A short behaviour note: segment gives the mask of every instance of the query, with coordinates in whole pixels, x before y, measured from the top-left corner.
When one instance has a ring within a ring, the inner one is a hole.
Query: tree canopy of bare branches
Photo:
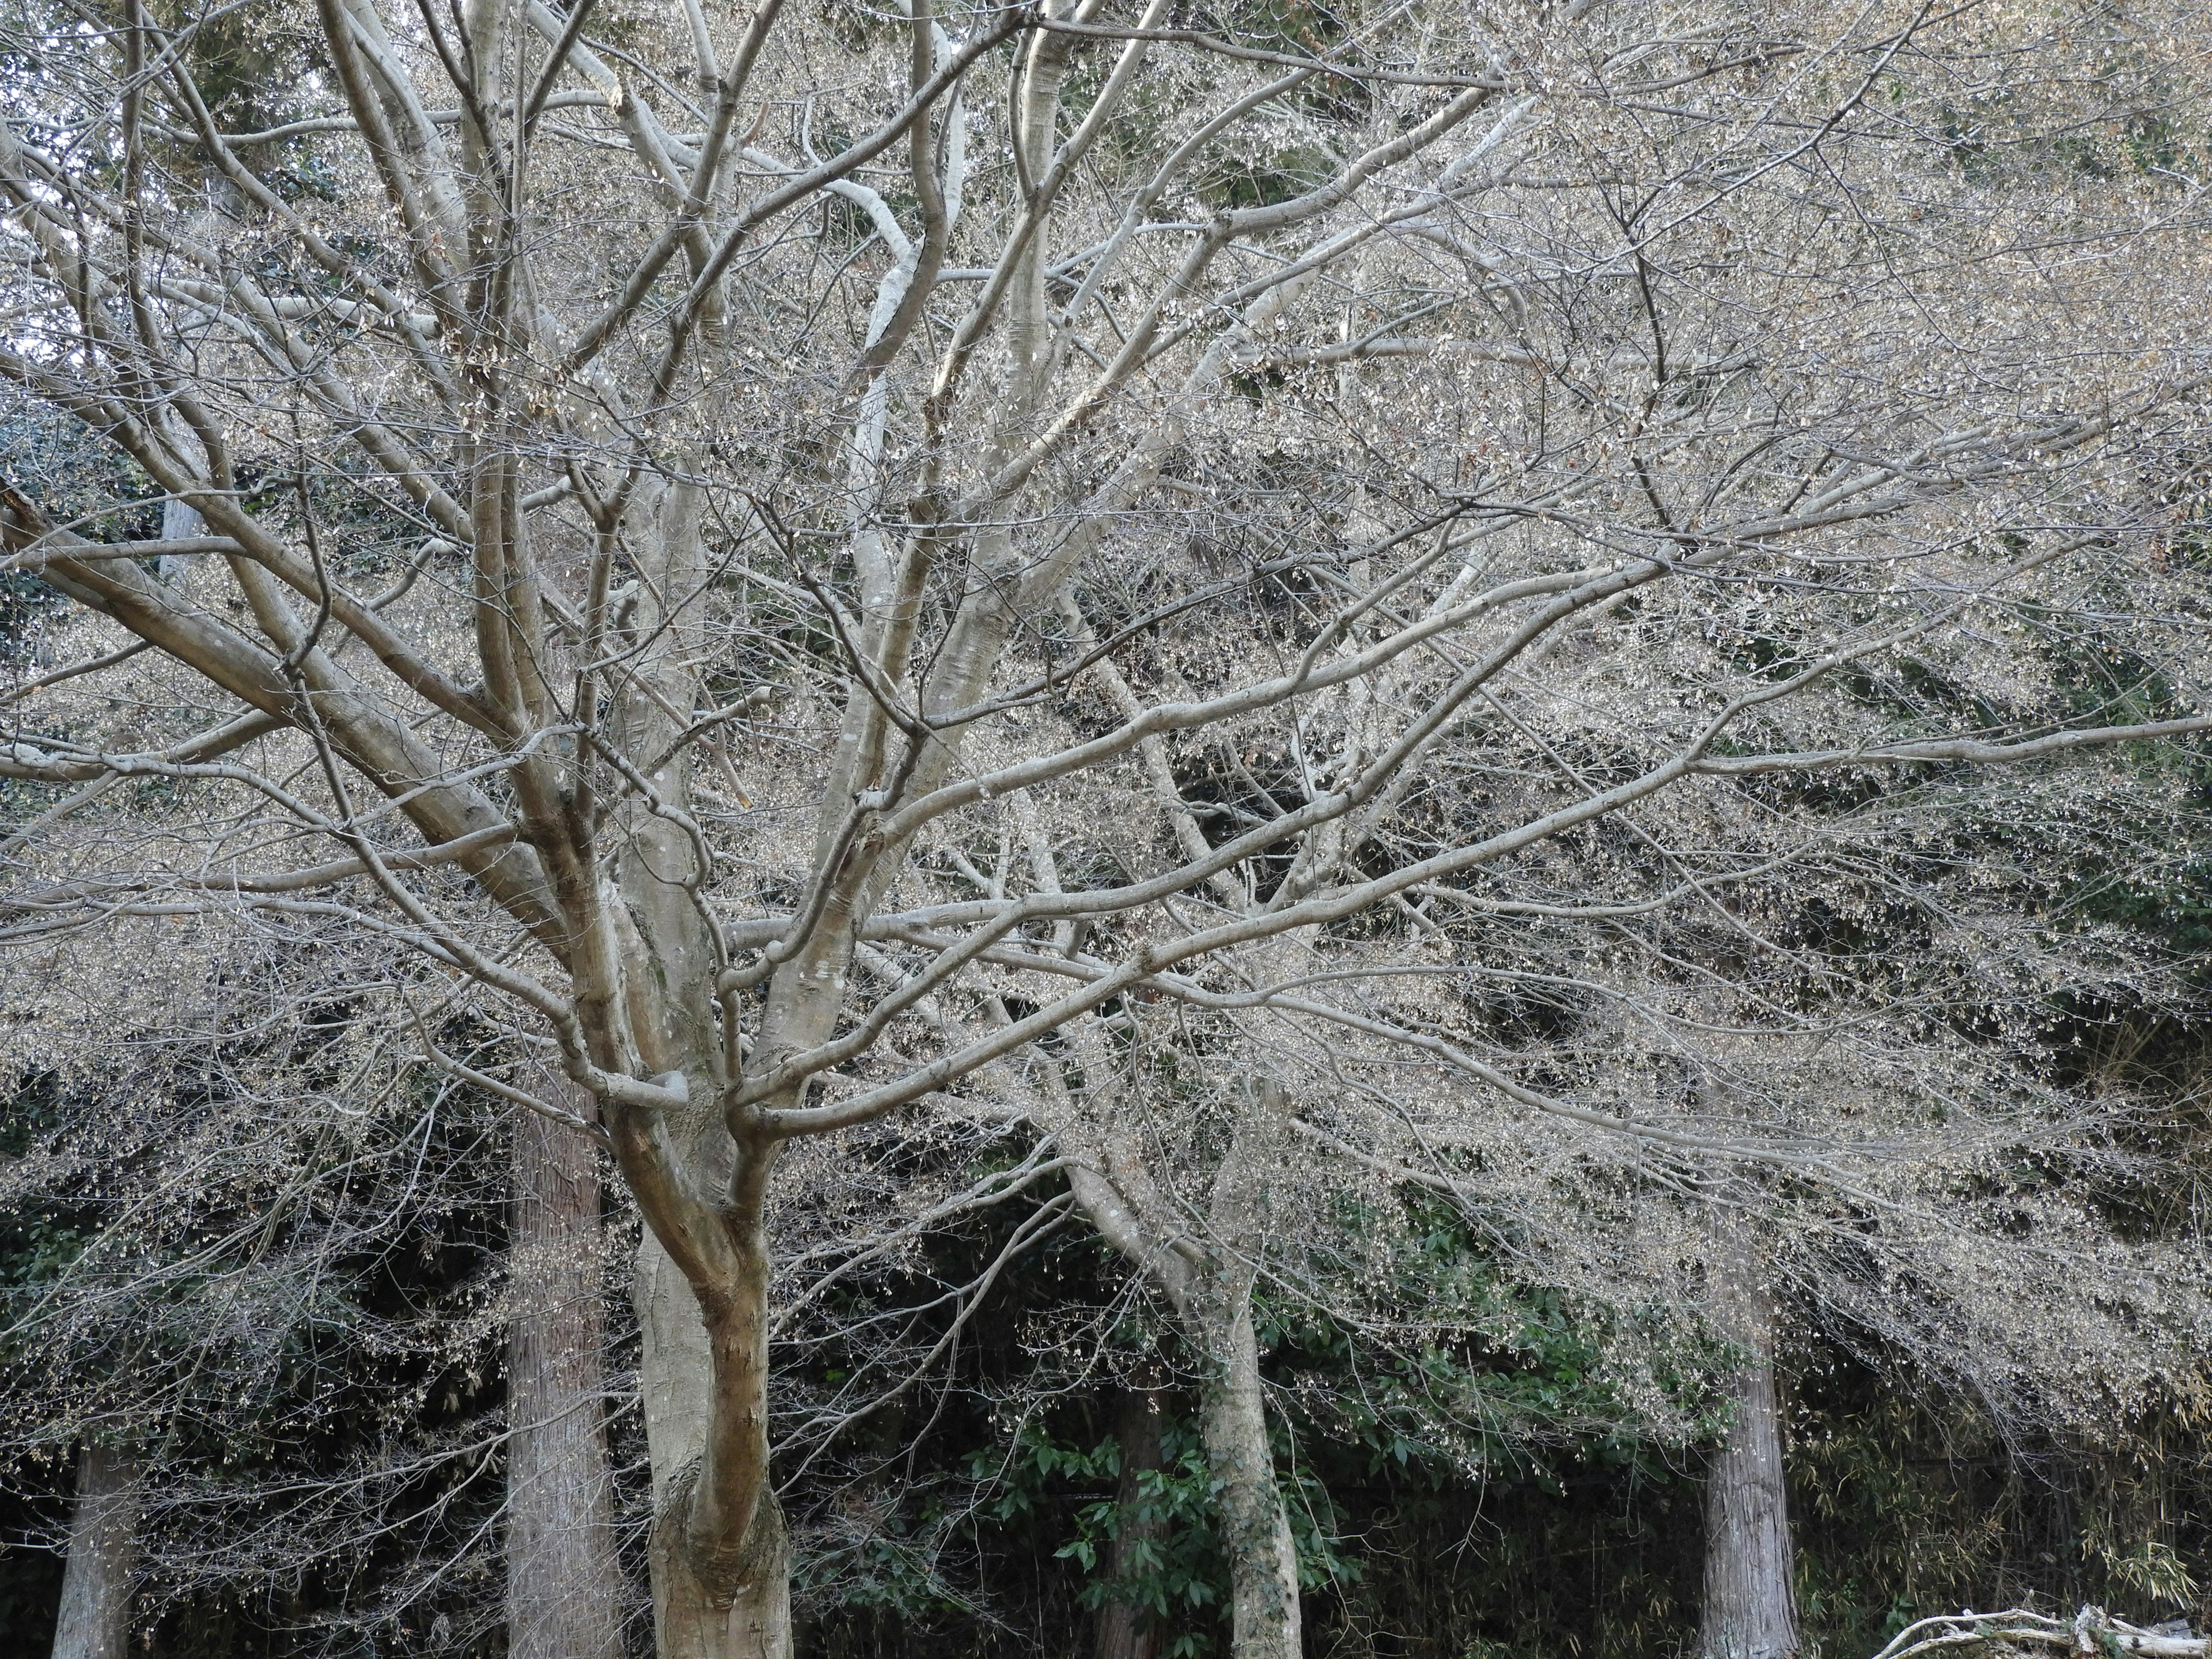
[[[9,201],[0,373],[27,410],[72,418],[173,505],[160,537],[109,540],[13,462],[0,509],[8,561],[76,607],[10,691],[0,775],[45,792],[9,844],[8,936],[27,945],[148,918],[222,914],[295,945],[370,935],[415,952],[426,977],[392,996],[391,1042],[608,1146],[649,1229],[637,1282],[657,1504],[653,1575],[665,1659],[784,1650],[788,1551],[767,1474],[772,1172],[789,1144],[912,1113],[1021,1114],[1065,1135],[1094,1217],[1167,1286],[1210,1302],[1231,1395],[1261,1194],[1227,1164],[1212,1197],[1229,1245],[1183,1250],[1100,1125],[1116,1059],[1161,1009],[1232,1028],[1224,1146],[1279,1144],[1319,1073],[1244,1048],[1257,1016],[1591,1136],[1774,1162],[1765,1129],[1658,1122],[1648,1098],[1545,1069],[1423,1006],[1440,971],[1523,982],[1545,927],[1686,908],[1728,916],[1898,829],[1881,793],[2203,733],[2204,546],[2187,521],[2203,447],[2202,20],[2184,8],[1496,6],[858,5],[270,0],[200,17],[131,1],[13,10],[0,175]],[[1239,1584],[1243,1651],[1294,1651],[1295,1585]],[[434,1033],[458,1009],[502,1029],[530,1063],[495,1076],[443,1051]],[[289,88],[237,96],[242,37],[296,64]],[[158,823],[102,814],[116,781],[167,792]],[[530,1080],[550,1066],[597,1103],[597,1126]],[[1683,971],[1729,982],[1726,945]]]

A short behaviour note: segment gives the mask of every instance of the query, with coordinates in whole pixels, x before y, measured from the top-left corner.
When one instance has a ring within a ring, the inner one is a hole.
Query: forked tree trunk
[[[137,1548],[137,1529],[142,1500],[141,1472],[134,1459],[110,1446],[88,1442],[79,1455],[76,1504],[70,1534],[53,1659],[125,1659]]]
[[[1298,1659],[1302,1651],[1301,1616],[1295,1549],[1283,1496],[1276,1481],[1267,1431],[1248,1274],[1236,1274],[1242,1292],[1222,1299],[1207,1324],[1209,1376],[1202,1391],[1200,1422],[1231,1578],[1232,1659]]]
[[[769,1261],[764,1211],[771,1143],[740,1148],[715,1100],[728,1061],[710,988],[718,973],[716,947],[688,883],[699,876],[693,842],[667,818],[638,809],[629,817],[612,912],[623,945],[614,974],[599,988],[622,1006],[596,1016],[626,1032],[646,1073],[684,1079],[687,1104],[663,1109],[656,1124],[615,1122],[616,1152],[651,1224],[641,1243],[632,1286],[641,1334],[641,1394],[653,1481],[654,1517],[649,1550],[658,1659],[787,1659],[790,1648],[788,1538],[768,1481],[766,1334]],[[619,713],[623,744],[633,751],[668,757],[652,781],[665,799],[687,799],[692,751],[679,742],[667,711],[697,706],[697,664],[708,658],[698,608],[663,612],[651,598],[641,602],[636,627],[664,643],[641,660],[636,684],[658,688],[624,697]],[[640,571],[652,595],[696,593],[706,578],[700,491],[684,485],[641,491]],[[799,976],[827,1012],[784,1044],[802,1050],[828,1034],[840,987],[822,976]],[[788,1003],[771,988],[766,1024],[772,1027]]]
[[[1115,1431],[1120,1459],[1116,1533],[1108,1566],[1111,1580],[1120,1583],[1134,1577],[1149,1549],[1156,1549],[1165,1536],[1164,1519],[1156,1512],[1141,1512],[1143,1475],[1160,1470],[1164,1463],[1160,1395],[1152,1389],[1132,1389],[1122,1394],[1116,1413]],[[1096,1644],[1097,1659],[1154,1659],[1161,1641],[1153,1613],[1133,1601],[1116,1596],[1100,1607]]]
[[[742,1583],[732,1600],[718,1599],[696,1573],[684,1546],[682,1523],[689,1510],[687,1484],[695,1480],[707,1443],[713,1407],[714,1370],[709,1339],[693,1290],[649,1232],[641,1243],[633,1284],[642,1336],[641,1393],[653,1487],[655,1522],[650,1547],[657,1659],[789,1659],[793,1645],[789,1601],[789,1545],[781,1509],[771,1492],[763,1493],[747,1540]]]
[[[1774,1364],[1775,1313],[1771,1294],[1761,1282],[1757,1252],[1740,1229],[1715,1229],[1711,1315],[1721,1333],[1746,1351],[1747,1362],[1729,1383],[1733,1422],[1711,1467],[1706,1498],[1706,1547],[1701,1648],[1705,1659],[1796,1659],[1800,1645],[1782,1444],[1779,1399]]]
[[[694,1573],[667,1532],[657,1528],[653,1540],[657,1659],[788,1659],[792,1650],[789,1550],[780,1506],[771,1492],[763,1495],[748,1542],[749,1569],[744,1584],[726,1603],[715,1599]]]
[[[507,1607],[509,1659],[621,1659],[623,1594],[614,1530],[611,1482],[602,1408],[604,1396],[600,1181],[593,1148],[581,1133],[526,1113],[516,1123],[514,1138],[514,1218],[510,1276],[515,1306],[509,1328],[507,1471]],[[571,1109],[589,1113],[592,1103],[583,1091],[567,1087],[556,1097]]]

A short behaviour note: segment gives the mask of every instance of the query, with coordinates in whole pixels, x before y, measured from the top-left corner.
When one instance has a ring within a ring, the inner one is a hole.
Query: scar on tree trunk
[[[88,1441],[79,1454],[76,1504],[70,1533],[53,1659],[124,1659],[127,1651],[142,1496],[142,1473],[135,1459],[114,1446]]]
[[[604,1419],[601,1186],[593,1146],[582,1133],[526,1112],[515,1123],[513,1139],[512,1316],[507,1342],[507,1606],[509,1659],[621,1659],[625,1592],[616,1547],[611,1474]],[[588,1117],[594,1104],[582,1091],[564,1086],[557,1097],[566,1108]]]
[[[1705,1659],[1796,1659],[1800,1645],[1782,1444],[1779,1399],[1775,1368],[1775,1309],[1771,1292],[1764,1284],[1755,1247],[1738,1224],[1715,1228],[1710,1315],[1720,1333],[1745,1351],[1746,1361],[1729,1382],[1732,1424],[1711,1464],[1706,1495],[1705,1595],[1700,1647]]]

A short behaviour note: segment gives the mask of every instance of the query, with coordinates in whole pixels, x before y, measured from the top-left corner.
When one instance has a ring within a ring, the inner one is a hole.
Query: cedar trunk
[[[1132,1389],[1124,1393],[1117,1410],[1115,1429],[1120,1460],[1116,1532],[1109,1565],[1111,1580],[1121,1585],[1135,1575],[1148,1546],[1157,1546],[1166,1532],[1164,1518],[1143,1499],[1143,1476],[1163,1468],[1160,1395],[1156,1389]],[[1154,1659],[1159,1645],[1159,1631],[1151,1611],[1133,1600],[1117,1596],[1100,1607],[1096,1644],[1097,1659]]]
[[[514,1135],[514,1223],[510,1276],[515,1305],[508,1337],[507,1607],[510,1659],[620,1659],[624,1585],[616,1548],[611,1475],[604,1423],[601,1191],[594,1150],[581,1133],[524,1113]],[[567,1089],[557,1096],[568,1109],[588,1114],[592,1103],[580,1090]]]
[[[1759,1265],[1748,1241],[1734,1232],[1717,1237],[1713,1265],[1713,1318],[1721,1333],[1744,1349],[1747,1360],[1729,1383],[1732,1425],[1713,1462],[1707,1490],[1705,1595],[1701,1648],[1705,1659],[1795,1659],[1800,1650],[1792,1547],[1789,1528],[1778,1393],[1774,1363],[1775,1328],[1773,1297],[1759,1281]]]
[[[142,1498],[141,1472],[134,1459],[112,1446],[88,1442],[79,1456],[76,1498],[70,1529],[53,1659],[125,1659],[137,1548],[137,1526]]]

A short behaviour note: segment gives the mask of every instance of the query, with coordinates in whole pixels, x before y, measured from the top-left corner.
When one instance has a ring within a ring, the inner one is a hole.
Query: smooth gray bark
[[[514,1126],[511,1286],[515,1303],[507,1343],[507,1603],[509,1659],[620,1659],[624,1593],[614,1532],[611,1480],[604,1423],[601,1189],[593,1147],[580,1133],[525,1113]],[[567,1086],[556,1096],[568,1109],[588,1115],[593,1103],[581,1091]]]
[[[1295,1550],[1283,1497],[1276,1481],[1267,1431],[1248,1275],[1241,1291],[1212,1328],[1211,1374],[1202,1392],[1200,1423],[1210,1470],[1217,1485],[1219,1520],[1231,1571],[1232,1659],[1297,1659],[1302,1651],[1302,1626]]]
[[[185,502],[172,500],[164,503],[161,535],[164,541],[179,541],[204,536],[208,532],[205,520],[197,510]],[[180,575],[188,561],[178,556],[164,555],[156,560],[156,574],[163,582],[173,581]]]
[[[124,1659],[127,1650],[134,1576],[137,1556],[137,1530],[143,1497],[140,1468],[130,1455],[106,1443],[87,1443],[78,1456],[76,1498],[70,1529],[52,1659]]]
[[[1729,1385],[1733,1423],[1712,1463],[1706,1495],[1706,1547],[1701,1648],[1705,1659],[1796,1659],[1801,1646],[1794,1584],[1794,1559],[1789,1525],[1779,1401],[1774,1362],[1775,1314],[1772,1295],[1762,1281],[1755,1248],[1741,1230],[1732,1227],[1714,1231],[1710,1313],[1718,1331],[1745,1351],[1748,1360]]]

